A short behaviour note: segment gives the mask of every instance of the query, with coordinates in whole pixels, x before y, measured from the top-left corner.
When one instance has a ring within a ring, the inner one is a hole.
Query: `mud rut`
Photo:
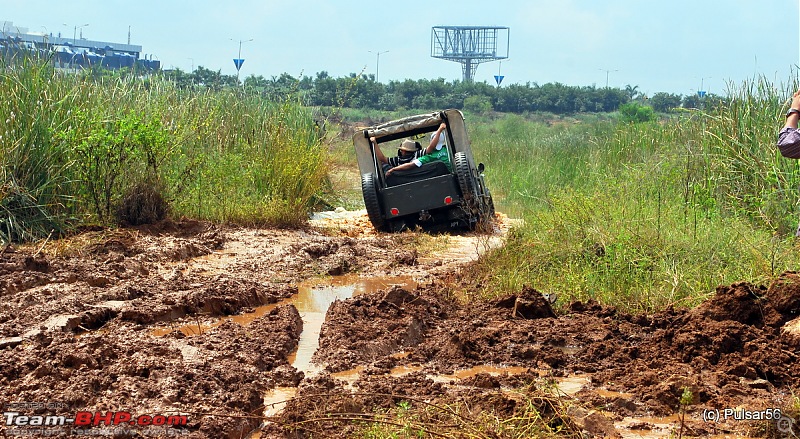
[[[676,434],[681,396],[687,388],[694,397],[685,414],[683,436],[794,437],[800,370],[798,365],[800,290],[797,275],[788,272],[770,286],[739,284],[719,287],[714,296],[693,310],[668,309],[652,315],[629,315],[593,302],[566,304],[567,312],[556,315],[545,297],[530,288],[496,301],[455,301],[450,294],[470,259],[501,243],[510,221],[500,215],[496,234],[436,237],[436,250],[421,256],[405,237],[372,233],[363,213],[337,212],[313,221],[310,227],[293,231],[226,227],[189,221],[168,222],[147,228],[89,231],[71,239],[29,247],[4,249],[0,259],[0,404],[21,415],[72,416],[78,411],[187,416],[187,426],[117,428],[116,437],[306,437],[291,428],[320,413],[365,413],[394,407],[403,400],[454,401],[501,416],[514,416],[524,403],[510,390],[535,384],[568,401],[570,423],[588,436],[663,437]],[[782,422],[733,420],[734,415],[781,408]],[[740,409],[723,422],[710,422],[702,416],[714,410]],[[37,435],[33,426],[3,425],[1,433]],[[352,432],[340,424],[313,437],[348,437]],[[64,437],[77,434],[69,425],[55,427]]]

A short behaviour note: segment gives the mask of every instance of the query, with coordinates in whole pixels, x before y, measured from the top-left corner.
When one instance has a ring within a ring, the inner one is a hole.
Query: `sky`
[[[501,26],[509,28],[508,59],[479,64],[474,80],[496,85],[494,75],[504,75],[501,85],[560,83],[568,85],[624,88],[629,85],[646,94],[661,92],[689,95],[701,90],[723,95],[733,86],[763,75],[778,87],[791,83],[800,62],[800,0],[456,0],[387,2],[356,0],[194,0],[190,1],[152,0],[69,0],[0,0],[0,21],[10,21],[31,31],[71,37],[75,31],[86,39],[127,43],[143,46],[142,54],[160,60],[164,69],[179,68],[187,72],[199,66],[236,76],[233,58],[244,58],[240,79],[256,74],[269,78],[287,73],[295,77],[312,76],[324,70],[333,78],[357,74],[377,74],[379,82],[443,78],[448,82],[462,79],[461,64],[431,57],[431,29],[435,26]]]

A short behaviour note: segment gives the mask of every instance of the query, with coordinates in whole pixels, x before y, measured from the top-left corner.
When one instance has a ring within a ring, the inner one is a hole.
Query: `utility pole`
[[[376,82],[379,82],[379,62],[380,56],[381,54],[389,52],[389,50],[385,50],[387,51],[379,51],[377,52],[369,51],[369,53],[376,53],[377,58],[376,63]]]
[[[245,42],[250,42],[254,40],[252,38],[248,40],[238,40],[239,46],[238,56],[236,60],[235,59],[235,63],[237,70],[237,84],[239,81],[239,73],[243,60],[241,57],[241,53],[242,43]],[[237,40],[229,39],[232,41],[236,41]]]

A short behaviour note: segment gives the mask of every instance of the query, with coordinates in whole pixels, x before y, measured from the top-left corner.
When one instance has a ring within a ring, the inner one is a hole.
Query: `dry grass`
[[[581,438],[582,434],[578,424],[569,414],[578,403],[573,399],[548,389],[531,386],[511,392],[476,391],[463,396],[443,396],[435,398],[395,394],[381,394],[362,392],[339,392],[299,396],[290,401],[287,407],[288,411],[299,409],[302,413],[295,411],[280,421],[285,429],[301,434],[315,434],[326,437],[401,438],[518,439],[537,437]],[[375,410],[366,409],[377,403],[385,408]]]

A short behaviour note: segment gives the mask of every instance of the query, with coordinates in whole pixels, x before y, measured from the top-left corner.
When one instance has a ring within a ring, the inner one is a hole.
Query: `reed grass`
[[[54,143],[51,134],[54,127],[63,126],[69,119],[68,111],[63,108],[71,97],[64,82],[54,81],[53,70],[27,59],[23,59],[21,64],[14,68],[6,67],[0,76],[0,120],[3,124],[0,134],[0,225],[0,241],[5,242],[25,240],[48,236],[50,232],[61,232],[69,213],[71,180],[69,173],[72,164],[67,152]]]
[[[0,70],[0,120],[6,122],[0,132],[0,196],[0,240],[5,242],[40,238],[53,231],[61,233],[72,226],[89,222],[111,225],[119,219],[114,216],[126,194],[145,183],[162,189],[173,215],[212,220],[290,226],[305,222],[307,213],[325,186],[327,164],[320,131],[313,119],[311,111],[301,106],[298,99],[287,96],[279,102],[269,102],[240,90],[184,90],[157,76],[147,78],[119,75],[68,74],[54,70],[48,63],[26,59]]]
[[[782,125],[786,102],[796,84],[779,88],[760,78],[731,88],[730,100],[717,107],[693,110],[655,122],[629,123],[579,122],[549,126],[514,116],[474,129],[473,144],[477,156],[486,160],[489,185],[505,207],[511,205],[526,223],[512,233],[506,246],[482,258],[471,281],[486,286],[480,293],[490,297],[516,291],[524,284],[561,297],[561,305],[573,300],[595,299],[631,310],[653,310],[668,306],[690,306],[711,295],[717,285],[739,281],[764,282],[786,270],[796,270],[800,264],[794,232],[798,217],[799,162],[782,158],[775,147],[776,134]]]

